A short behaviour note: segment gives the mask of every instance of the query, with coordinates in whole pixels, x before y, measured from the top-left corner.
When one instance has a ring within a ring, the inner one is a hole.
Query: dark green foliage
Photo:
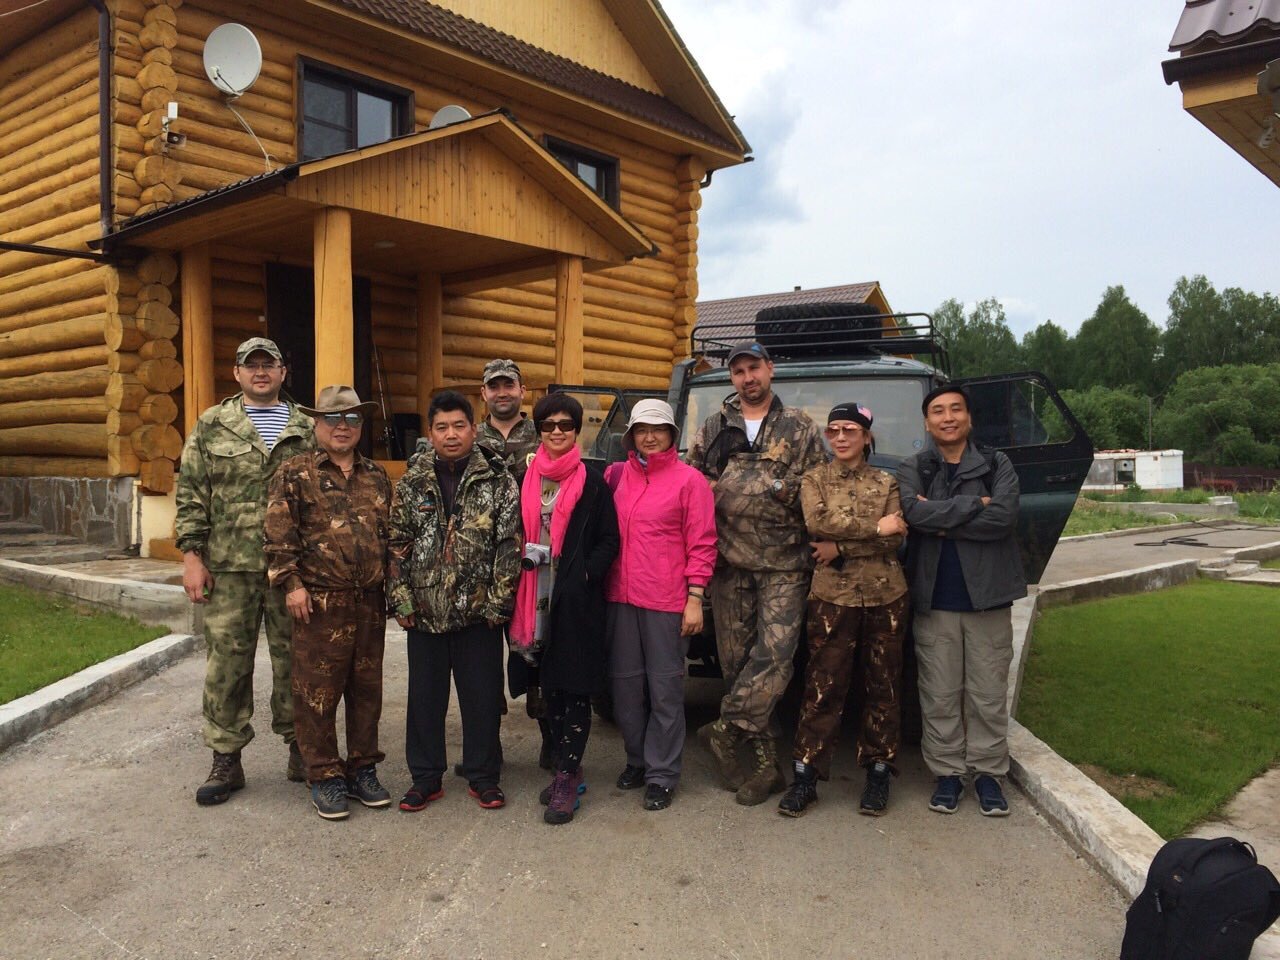
[[[1204,367],[1182,374],[1168,392],[1155,419],[1156,441],[1162,447],[1183,449],[1186,460],[1228,466],[1280,467],[1280,364]]]
[[[1003,308],[995,298],[988,298],[978,303],[966,317],[961,303],[953,299],[947,300],[935,310],[933,317],[936,329],[946,337],[950,350],[952,375],[958,378],[997,374],[1021,369],[1023,365],[1018,344],[1007,323]]]
[[[1075,339],[1076,387],[1085,388],[1097,385],[1114,388],[1131,387],[1138,393],[1150,394],[1155,382],[1154,362],[1159,344],[1159,329],[1128,297],[1122,285],[1108,288],[1093,315],[1083,322]]]
[[[1187,371],[1204,367],[1280,361],[1280,300],[1269,294],[1256,295],[1231,287],[1219,294],[1204,275],[1179,278],[1168,300],[1170,311],[1162,341],[1162,355],[1158,370],[1166,386]]]
[[[1139,395],[1130,388],[1114,389],[1102,386],[1093,386],[1086,390],[1061,390],[1059,394],[1087,431],[1096,449],[1145,449],[1148,445],[1148,398]]]
[[[1049,319],[1024,336],[1021,345],[1023,366],[1027,369],[1044,373],[1060,391],[1075,386],[1074,357],[1074,343],[1067,331]]]

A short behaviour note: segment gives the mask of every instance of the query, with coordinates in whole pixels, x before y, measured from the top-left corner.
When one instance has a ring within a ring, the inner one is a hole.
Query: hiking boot
[[[306,768],[296,740],[288,744],[288,758],[286,776],[289,781],[307,783]]]
[[[737,752],[738,746],[743,738],[742,732],[736,727],[719,719],[699,729],[698,736],[716,760],[718,773],[725,789],[736,790],[740,788],[747,778],[738,761]]]
[[[792,817],[800,817],[805,813],[808,807],[817,803],[819,798],[816,787],[817,779],[817,771],[810,765],[797,763],[795,777],[792,784],[781,799],[778,806],[779,814]]]
[[[349,817],[349,808],[347,800],[347,782],[345,777],[333,777],[310,786],[312,802],[319,816],[327,820],[341,820]]]
[[[952,814],[956,811],[964,790],[963,784],[959,776],[942,776],[937,778],[935,790],[929,802],[929,808],[934,811],[945,814]]]
[[[391,795],[379,781],[376,774],[376,766],[368,765],[356,770],[353,776],[346,778],[346,796],[359,800],[365,807],[376,808],[388,807],[391,803]]]
[[[444,791],[439,781],[434,783],[422,785],[414,784],[405,794],[399,803],[399,809],[406,812],[419,812],[425,809],[429,802],[437,801],[444,796]]]
[[[542,790],[539,795],[539,803],[543,806],[548,806],[550,802],[553,787],[555,782],[553,778],[552,783]],[[578,783],[577,792],[579,796],[583,795],[587,790],[587,785],[584,779]]]
[[[583,772],[580,768],[572,774],[558,771],[550,787],[549,801],[543,816],[544,821],[549,824],[558,825],[570,822],[581,803],[579,787],[583,779]]]
[[[617,789],[626,790],[637,789],[645,785],[645,767],[627,764],[616,780]]]
[[[214,751],[212,766],[206,782],[196,790],[196,802],[201,805],[215,805],[226,801],[233,790],[239,790],[245,786],[245,778],[241,762],[240,752],[223,754]]]
[[[877,761],[868,767],[866,780],[859,805],[859,813],[871,816],[881,816],[886,812],[888,802],[891,778],[891,769],[885,762]]]
[[[765,735],[751,738],[749,742],[752,755],[752,768],[749,776],[736,792],[736,799],[739,804],[748,805],[757,805],[766,801],[771,794],[782,791],[787,785],[778,768],[776,741],[766,733]]]
[[[643,802],[644,809],[648,811],[656,811],[666,809],[671,805],[675,789],[664,787],[655,783],[648,783],[646,787]]]
[[[978,797],[981,815],[991,817],[1001,817],[1008,816],[1009,812],[1008,804],[998,780],[990,775],[983,774],[978,776],[974,782],[975,791]]]

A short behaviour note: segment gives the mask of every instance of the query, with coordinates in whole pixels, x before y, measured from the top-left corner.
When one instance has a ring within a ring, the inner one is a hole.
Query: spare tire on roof
[[[879,339],[882,321],[880,310],[871,304],[859,302],[825,302],[781,305],[760,310],[755,317],[756,338],[775,356],[794,358],[838,355],[845,356],[874,356],[877,352],[866,347],[842,342],[856,339],[865,341]]]

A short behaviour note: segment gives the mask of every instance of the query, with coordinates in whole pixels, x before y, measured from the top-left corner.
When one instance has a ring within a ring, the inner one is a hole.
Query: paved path
[[[220,808],[198,808],[191,798],[209,763],[198,734],[202,661],[195,657],[0,756],[0,958],[207,958],[302,957],[327,946],[351,957],[600,958],[1103,958],[1117,955],[1126,903],[1013,789],[1009,819],[985,820],[969,797],[955,817],[926,810],[929,781],[915,751],[906,756],[888,816],[874,820],[853,813],[861,783],[844,751],[815,811],[799,821],[777,816],[771,805],[744,809],[714,785],[706,758],[691,738],[682,790],[670,811],[645,813],[637,796],[611,787],[623,757],[617,730],[597,723],[586,760],[590,789],[577,820],[562,828],[543,825],[535,796],[547,778],[536,766],[536,728],[516,702],[504,727],[506,809],[483,812],[466,797],[463,783],[450,777],[445,798],[422,814],[357,809],[346,823],[328,824],[313,815],[304,788],[283,779],[284,747],[265,733],[244,752],[249,786]],[[406,672],[403,634],[396,630],[388,647],[383,777],[394,791],[408,786],[402,754]],[[717,687],[706,680],[689,682],[691,723],[711,719]],[[265,704],[266,659],[260,655],[258,703]],[[458,750],[457,711],[450,715],[450,750]]]

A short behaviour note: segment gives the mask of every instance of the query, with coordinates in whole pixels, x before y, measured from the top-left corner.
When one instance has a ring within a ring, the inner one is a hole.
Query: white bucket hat
[[[623,446],[628,452],[635,449],[632,434],[633,428],[638,424],[669,426],[672,430],[673,440],[678,442],[680,431],[675,421],[672,409],[667,402],[659,399],[642,399],[636,403],[632,410],[626,432],[623,437]]]

